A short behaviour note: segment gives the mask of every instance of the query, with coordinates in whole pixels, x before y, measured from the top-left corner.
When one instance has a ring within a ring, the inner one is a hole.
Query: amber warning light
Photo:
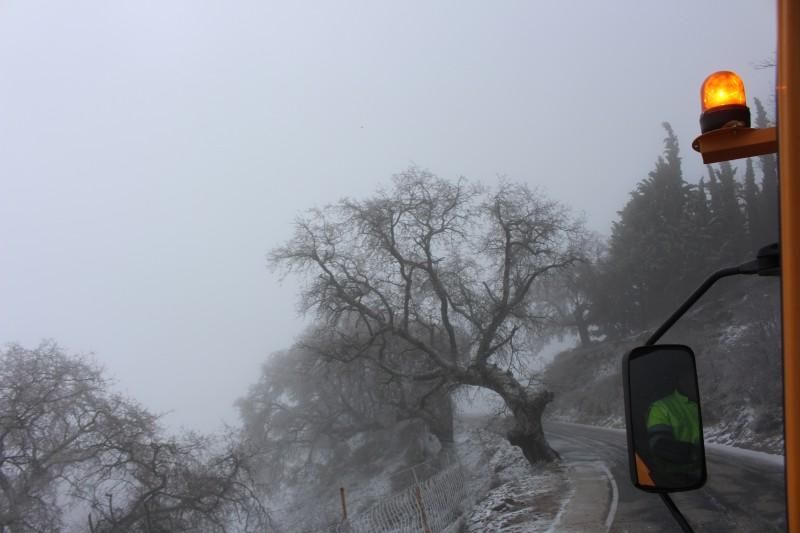
[[[704,133],[726,127],[737,126],[750,127],[750,111],[746,104],[746,97],[744,83],[738,75],[730,71],[718,71],[707,77],[702,86],[701,91],[702,112],[700,119],[701,132]]]

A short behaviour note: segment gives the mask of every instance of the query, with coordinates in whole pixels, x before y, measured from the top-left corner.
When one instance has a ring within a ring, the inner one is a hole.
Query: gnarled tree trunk
[[[449,390],[443,389],[435,394],[424,406],[424,409],[430,413],[430,422],[431,430],[441,442],[450,444],[454,442],[453,406]]]
[[[587,321],[583,315],[585,311],[581,310],[574,313],[575,323],[579,336],[582,347],[587,347],[591,345],[591,337],[589,331],[589,325]]]
[[[513,415],[515,424],[506,435],[509,443],[520,448],[528,461],[532,464],[543,462],[551,462],[560,458],[559,454],[551,448],[544,434],[542,423],[542,417],[545,407],[553,400],[553,394],[545,390],[532,390],[519,383],[510,372],[502,370],[494,365],[470,367],[462,376],[463,383],[483,387],[492,390],[501,396]]]

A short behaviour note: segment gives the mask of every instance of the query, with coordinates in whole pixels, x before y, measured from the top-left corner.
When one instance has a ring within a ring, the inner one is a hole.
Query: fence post
[[[341,520],[345,523],[348,519],[346,500],[345,493],[345,489],[344,487],[340,487],[340,495],[342,510],[343,519]]]
[[[421,490],[419,485],[415,485],[415,495],[418,508],[422,525],[423,533],[431,533],[431,530],[428,524],[426,513],[425,511],[421,494]]]

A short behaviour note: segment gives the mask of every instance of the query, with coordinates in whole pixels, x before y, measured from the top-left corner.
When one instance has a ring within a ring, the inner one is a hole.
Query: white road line
[[[572,498],[574,495],[575,491],[574,487],[571,488],[568,496],[562,500],[559,510],[552,522],[546,533],[555,533],[559,530],[555,529],[559,526],[562,519],[565,511]]]
[[[617,484],[613,475],[605,463],[598,462],[598,464],[607,477],[611,485],[612,491],[612,499],[608,514],[605,521],[606,531],[609,531],[613,523],[617,510],[619,498],[619,493]]]

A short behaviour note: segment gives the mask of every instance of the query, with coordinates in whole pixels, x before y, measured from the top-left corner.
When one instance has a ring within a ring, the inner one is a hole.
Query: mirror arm
[[[647,346],[655,344],[686,312],[720,279],[731,276],[738,275],[751,275],[760,273],[753,261],[736,267],[722,269],[710,275],[689,297],[648,339],[644,344]]]
[[[780,275],[780,248],[778,243],[773,243],[759,249],[755,260],[744,263],[736,267],[722,269],[710,275],[690,296],[651,336],[644,345],[653,345],[683,316],[694,303],[720,279],[735,275],[747,275],[776,276]]]
[[[738,275],[776,275],[779,271],[779,254],[777,245],[771,245],[761,249],[756,260],[745,263],[736,267],[722,269],[710,275],[689,297],[646,341],[645,345],[654,345],[692,306],[718,281],[723,278]],[[668,493],[661,493],[660,497],[672,516],[679,525],[684,533],[693,533],[691,526],[671,498]]]
[[[661,493],[660,496],[664,504],[666,505],[673,517],[680,526],[684,533],[694,533],[690,525],[671,498],[668,493]]]

